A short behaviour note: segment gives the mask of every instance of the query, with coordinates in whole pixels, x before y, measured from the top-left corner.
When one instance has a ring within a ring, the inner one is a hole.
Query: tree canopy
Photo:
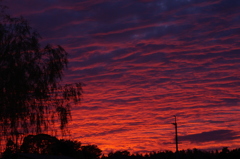
[[[44,47],[41,47],[39,42],[40,36],[36,31],[32,29],[28,22],[22,17],[13,18],[9,15],[5,14],[3,6],[0,6],[0,139],[6,139],[11,138],[14,142],[19,136],[19,134],[25,134],[33,133],[37,134],[49,129],[52,124],[56,123],[63,132],[71,116],[71,104],[80,102],[82,91],[81,83],[61,85],[64,70],[67,68],[68,60],[68,54],[60,45],[54,46],[49,44]]]
[[[67,156],[72,158],[81,159],[79,158],[90,159],[100,159],[102,152],[98,147],[97,145],[88,145],[82,146],[80,141],[74,140],[70,140],[60,139],[60,140],[53,136],[46,134],[38,134],[36,135],[29,135],[24,138],[23,142],[19,148],[18,146],[18,151],[16,151],[15,145],[13,141],[10,140],[7,142],[5,151],[3,153],[3,158],[6,159],[12,158],[16,158],[15,155],[22,154],[37,154],[46,155],[63,156]]]

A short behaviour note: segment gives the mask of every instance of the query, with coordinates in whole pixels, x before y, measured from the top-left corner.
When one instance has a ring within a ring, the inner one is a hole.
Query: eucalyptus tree
[[[82,93],[82,88],[81,83],[62,85],[61,83],[64,71],[67,67],[68,61],[68,53],[60,46],[45,45],[47,46],[41,48],[39,40],[41,39],[39,34],[34,30],[24,18],[20,17],[14,18],[4,13],[4,7],[0,5],[0,87],[0,140],[11,138],[14,141],[22,134],[26,135],[30,133],[36,134],[53,129],[52,125],[57,125],[63,133],[71,117],[71,105],[80,102]]]

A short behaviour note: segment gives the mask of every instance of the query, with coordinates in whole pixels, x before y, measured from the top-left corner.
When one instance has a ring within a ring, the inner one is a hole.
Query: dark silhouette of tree
[[[228,148],[228,147],[223,147],[222,150],[219,155],[221,159],[231,159],[230,154],[231,156],[230,151]]]
[[[11,158],[11,157],[15,152],[16,154],[16,145],[11,139],[7,139],[9,140],[7,141],[5,150],[2,155],[2,158]]]
[[[101,148],[100,150],[97,145],[85,145],[87,146],[82,146],[81,149],[82,155],[84,159],[100,159],[100,157],[102,154]]]
[[[108,155],[108,157],[111,159],[125,159],[129,158],[130,154],[130,152],[126,150],[122,151],[110,152]]]
[[[215,151],[209,151],[199,150],[195,148],[193,149],[183,150],[179,151],[179,154],[178,159],[239,159],[240,157],[240,149],[236,149],[230,150],[226,147],[224,147],[221,152]],[[103,156],[102,159],[176,159],[175,153],[171,151],[163,151],[155,152],[155,151],[148,153],[139,155],[138,153],[129,155],[130,153],[127,151],[118,151],[114,152],[111,152],[107,155],[109,156]]]
[[[59,154],[59,155],[70,156],[68,157],[78,158],[82,158],[81,147],[81,142],[80,142],[76,140],[66,140],[63,139],[59,140],[59,141],[57,146]]]
[[[59,141],[57,138],[46,134],[40,134],[36,135],[29,135],[25,137],[21,146],[20,147],[20,152],[23,153],[29,153],[46,154],[50,154],[54,155],[59,153],[58,147]]]
[[[36,133],[38,134],[50,129],[49,125],[59,122],[60,128],[63,133],[71,117],[71,103],[78,103],[82,94],[82,90],[81,83],[79,83],[68,85],[61,85],[60,83],[62,79],[64,69],[67,67],[68,59],[67,52],[60,46],[53,46],[49,44],[42,48],[39,43],[40,35],[30,27],[27,21],[23,17],[14,18],[4,13],[4,7],[0,5],[0,124],[0,139],[7,139],[10,137],[15,142],[21,134]]]
[[[26,137],[25,137],[23,142],[20,148],[20,151],[18,152],[25,153],[45,154],[52,155],[60,155],[67,156],[75,158],[80,158],[81,154],[81,142],[74,140],[65,140],[63,139],[59,140],[55,137],[50,135],[44,134],[40,134],[36,135],[29,135]]]
[[[102,151],[95,145],[91,145],[81,146],[81,142],[80,142],[76,140],[70,140],[60,139],[60,140],[53,136],[45,134],[39,134],[37,135],[29,135],[24,138],[23,142],[18,151],[16,150],[16,146],[14,142],[10,140],[9,141],[4,152],[3,153],[3,158],[6,159],[10,158],[12,156],[16,155],[16,153],[21,154],[38,154],[62,156],[66,156],[71,157],[77,159],[100,159],[101,154],[102,156]]]

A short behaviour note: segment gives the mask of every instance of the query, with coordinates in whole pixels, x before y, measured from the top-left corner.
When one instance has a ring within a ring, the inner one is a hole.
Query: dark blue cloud
[[[238,133],[231,130],[213,130],[215,131],[204,132],[196,134],[181,136],[179,136],[179,141],[188,141],[196,143],[202,143],[206,142],[215,141],[215,142],[231,140],[238,139],[240,138],[240,136],[238,136]]]

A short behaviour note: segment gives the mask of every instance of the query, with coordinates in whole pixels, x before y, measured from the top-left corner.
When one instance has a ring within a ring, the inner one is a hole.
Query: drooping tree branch
[[[71,104],[80,102],[82,94],[82,85],[79,83],[62,86],[60,82],[61,82],[63,75],[63,71],[67,68],[68,60],[68,53],[60,46],[56,46],[48,45],[43,48],[41,48],[39,43],[40,35],[30,27],[27,21],[23,18],[13,18],[9,15],[5,15],[4,12],[0,12],[0,139],[17,138],[19,134],[40,133],[48,129],[50,125],[58,122],[59,127],[62,131],[65,129],[71,116]],[[4,7],[0,7],[1,10]]]

